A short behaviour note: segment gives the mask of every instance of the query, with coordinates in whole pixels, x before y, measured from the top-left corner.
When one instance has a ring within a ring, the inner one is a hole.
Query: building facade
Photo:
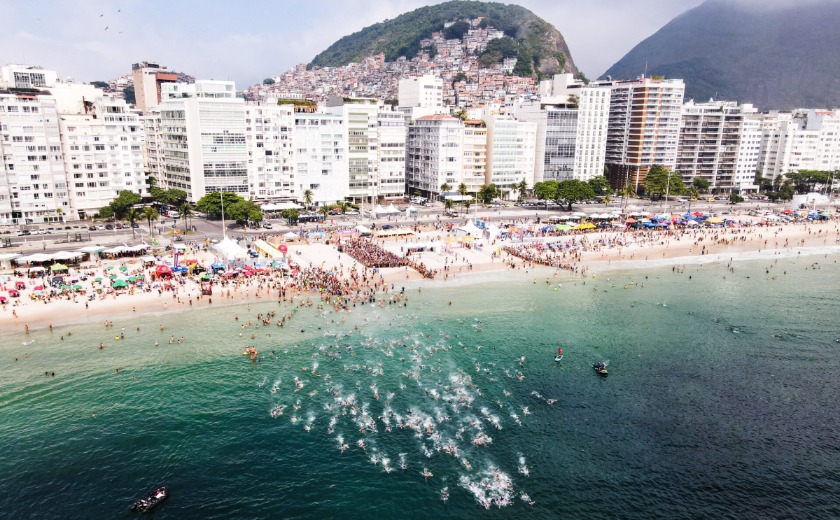
[[[488,138],[487,166],[485,184],[494,184],[502,193],[504,198],[513,199],[517,193],[514,187],[525,181],[529,188],[533,187],[536,151],[537,122],[518,121],[511,116],[499,115],[490,115],[485,118],[487,126]]]
[[[244,99],[236,97],[234,82],[201,80],[193,84],[167,83],[162,86],[162,101],[160,105],[160,137],[157,142],[163,157],[162,167],[156,176],[159,186],[164,189],[177,188],[187,192],[190,200],[195,202],[208,193],[224,191],[233,192],[247,198],[249,194],[248,161],[246,142]]]
[[[683,81],[678,79],[643,78],[635,80],[595,83],[599,86],[610,86],[610,107],[605,156],[607,177],[614,188],[628,187],[637,192],[643,189],[647,172],[652,165],[658,164],[668,169],[674,169],[676,165],[680,120],[685,88]]]
[[[177,74],[166,71],[166,67],[163,67],[156,63],[144,62],[132,64],[132,76],[135,94],[135,105],[137,109],[144,113],[150,109],[159,105],[162,99],[162,85],[168,83],[177,83],[178,79]]]
[[[702,178],[709,182],[711,193],[727,193],[749,188],[753,183],[749,172],[754,176],[758,160],[757,128],[750,116],[758,111],[751,105],[739,105],[734,102],[721,101],[717,102],[697,103],[690,101],[683,105],[680,126],[680,133],[676,169],[682,176],[685,183],[690,183],[696,178]]]
[[[449,184],[453,191],[463,180],[463,124],[460,119],[446,115],[432,115],[418,118],[408,129],[408,140],[406,146],[406,185],[409,193],[421,192],[430,195],[440,195],[443,183]]]

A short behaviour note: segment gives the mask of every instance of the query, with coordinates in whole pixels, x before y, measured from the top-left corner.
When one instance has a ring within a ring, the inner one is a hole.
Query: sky
[[[439,0],[253,0],[243,2],[203,0],[0,0],[0,64],[19,63],[42,66],[79,81],[109,80],[130,73],[132,63],[148,60],[202,79],[234,80],[241,89],[288,70],[298,63],[306,63],[341,37],[373,24],[425,5],[437,4]],[[702,0],[521,0],[514,2],[527,8],[556,27],[563,34],[576,65],[590,78],[598,77],[638,43],[651,35],[677,15],[700,4]]]

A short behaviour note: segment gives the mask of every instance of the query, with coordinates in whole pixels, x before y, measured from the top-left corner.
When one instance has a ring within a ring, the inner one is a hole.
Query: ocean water
[[[172,497],[153,512],[156,518],[803,518],[840,517],[840,415],[836,412],[840,394],[840,267],[837,255],[735,261],[733,273],[723,264],[687,265],[681,273],[665,267],[598,274],[585,280],[544,269],[468,277],[422,288],[407,285],[408,305],[358,306],[349,314],[304,307],[282,328],[257,323],[256,314],[277,311],[276,319],[293,310],[273,302],[117,319],[110,331],[97,322],[23,335],[0,330],[0,518],[130,518],[129,505],[156,485],[169,485]],[[590,366],[597,361],[608,362],[609,377],[599,377]],[[258,363],[241,354],[252,343],[260,350]],[[552,360],[558,344],[565,346],[563,361]],[[183,344],[168,345],[169,336],[184,337]],[[126,339],[113,340],[124,325]]]

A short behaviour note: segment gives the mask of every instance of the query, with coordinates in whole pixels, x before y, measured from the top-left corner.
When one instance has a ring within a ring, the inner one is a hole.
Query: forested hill
[[[578,74],[577,70],[562,34],[550,24],[521,6],[469,1],[451,1],[418,9],[365,28],[360,31],[342,38],[314,58],[308,66],[342,66],[352,62],[360,62],[366,57],[384,53],[386,61],[394,61],[404,56],[408,59],[415,57],[421,50],[421,40],[431,37],[433,32],[444,30],[444,23],[483,17],[482,26],[501,30],[509,37],[516,41],[519,47],[517,58],[532,65],[535,72],[542,77],[563,71]],[[519,67],[526,71],[532,67]]]
[[[792,109],[802,107],[834,108],[840,106],[840,3],[834,0],[812,0],[800,2],[731,0],[708,0],[699,6],[680,15],[634,48],[605,73],[615,79],[632,79],[647,71],[648,75],[661,75],[685,80],[687,97],[703,102],[711,98],[751,103],[762,109]]]

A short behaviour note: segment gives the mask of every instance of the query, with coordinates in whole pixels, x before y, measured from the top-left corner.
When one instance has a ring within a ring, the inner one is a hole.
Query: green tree
[[[528,193],[528,185],[527,181],[523,179],[516,185],[518,194],[518,200],[522,200]]]
[[[607,195],[610,191],[610,186],[609,182],[604,175],[594,177],[588,181],[587,181],[596,196],[602,196]]]
[[[478,193],[478,198],[482,203],[487,204],[491,203],[495,199],[500,196],[500,191],[494,183],[490,183],[482,186]]]
[[[573,203],[591,199],[595,197],[595,192],[589,183],[575,179],[560,181],[557,185],[555,199],[558,203],[565,202],[568,206],[568,211],[571,211]]]
[[[709,188],[711,184],[707,179],[700,177],[695,177],[692,182],[692,186],[697,189],[698,193],[708,193]]]
[[[263,217],[262,213],[258,206],[251,200],[245,200],[241,198],[229,206],[227,203],[227,193],[225,196],[225,214],[227,215],[238,224],[247,226],[251,222],[256,223],[260,222]]]
[[[159,217],[159,213],[154,207],[148,206],[143,209],[143,217],[147,220],[149,231],[150,236],[154,235],[153,234],[152,227],[152,222],[157,220]]]
[[[306,209],[309,210],[313,202],[314,192],[310,189],[308,189],[304,191],[303,196],[303,201]]]
[[[558,183],[556,180],[549,180],[535,183],[532,190],[537,199],[545,201],[545,206],[547,209],[547,202],[556,198]]]
[[[275,84],[275,80],[274,79],[269,77],[270,78],[265,78],[262,83],[265,85],[273,85]]]
[[[466,196],[467,194],[467,187],[464,183],[460,183],[458,186],[457,190],[459,194],[462,198]],[[464,200],[461,200],[461,205],[463,209],[464,204]]]
[[[128,86],[123,89],[123,95],[125,102],[132,105],[136,105],[136,101],[135,88],[132,86]]]
[[[345,214],[347,211],[349,206],[348,206],[347,202],[343,201],[338,201],[335,206],[340,212],[341,214]]]
[[[660,197],[666,193],[670,195],[679,195],[685,193],[685,185],[679,172],[674,171],[670,171],[658,164],[655,164],[650,167],[644,182],[645,190],[653,199],[655,195]]]
[[[286,209],[281,211],[281,217],[285,219],[290,226],[296,224],[300,216],[300,212],[296,209]]]
[[[729,194],[729,202],[732,204],[736,204],[742,202],[744,202],[744,198],[737,193],[733,192]]]
[[[795,191],[792,181],[788,180],[784,182],[779,190],[779,198],[784,201],[790,201],[794,197]]]
[[[211,219],[217,219],[221,218],[222,212],[222,196],[220,192],[212,192],[199,199],[195,206],[197,210],[207,215]],[[241,196],[232,192],[224,192],[224,202],[225,214],[227,217],[230,206],[244,200]]]
[[[112,207],[109,205],[103,207],[99,209],[94,218],[107,220],[114,218],[114,212]]]
[[[800,171],[784,174],[793,184],[796,191],[801,194],[817,191],[817,185],[828,185],[833,177],[832,172],[816,170],[800,170]]]
[[[185,200],[177,207],[179,215],[184,221],[184,233],[186,236],[188,229],[188,221],[193,215],[192,209],[190,204]]]
[[[129,209],[136,204],[140,203],[141,199],[140,195],[128,190],[121,190],[116,199],[109,204],[116,218],[124,218]]]
[[[329,214],[329,206],[325,205],[319,209],[319,213],[324,217],[325,221]]]
[[[453,207],[453,201],[450,199],[445,199],[444,204],[444,208],[446,213],[451,213],[451,211]]]
[[[90,84],[97,88],[104,89],[105,89],[109,88],[109,84],[107,82],[103,81],[94,81],[90,82]]]
[[[452,189],[452,186],[447,182],[445,182],[440,185],[441,194],[448,192]]]
[[[132,231],[133,238],[136,238],[135,228],[134,226],[137,221],[138,220],[143,217],[143,212],[140,208],[136,208],[132,207],[127,210],[125,214],[125,218],[131,227]]]

